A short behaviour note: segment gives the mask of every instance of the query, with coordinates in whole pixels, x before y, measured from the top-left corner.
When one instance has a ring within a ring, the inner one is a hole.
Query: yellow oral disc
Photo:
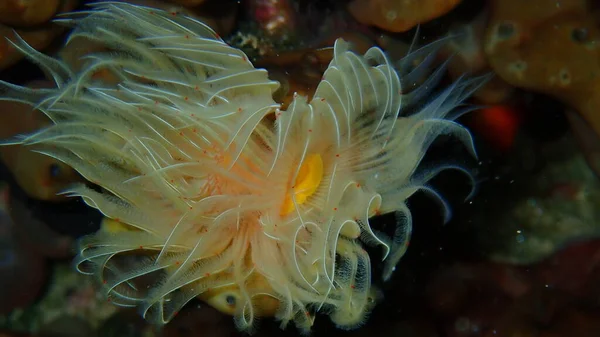
[[[281,215],[286,215],[292,212],[295,208],[292,198],[292,192],[297,205],[305,203],[307,199],[314,194],[321,182],[323,175],[323,162],[321,156],[318,154],[312,154],[307,156],[300,168],[292,190],[287,192],[281,211]]]

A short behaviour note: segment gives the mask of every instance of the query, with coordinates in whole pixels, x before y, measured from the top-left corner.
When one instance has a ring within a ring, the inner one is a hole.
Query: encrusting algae
[[[259,316],[275,316],[284,326],[292,320],[300,329],[308,332],[317,313],[327,314],[339,328],[359,327],[374,304],[374,291],[371,285],[371,261],[363,246],[381,246],[384,250],[384,279],[388,279],[407,247],[411,231],[411,215],[405,200],[419,189],[439,195],[425,184],[439,171],[452,165],[415,172],[430,143],[440,134],[454,133],[473,150],[469,131],[451,120],[471,109],[461,104],[485,79],[462,79],[437,94],[431,91],[443,73],[443,66],[427,77],[440,41],[409,54],[395,66],[379,48],[372,48],[363,55],[354,54],[343,39],[335,42],[333,59],[310,101],[297,94],[284,112],[271,96],[280,84],[269,79],[265,70],[254,68],[242,51],[228,46],[208,26],[184,15],[122,3],[95,3],[92,10],[64,15],[58,22],[75,26],[70,39],[84,38],[104,44],[108,49],[85,56],[84,68],[76,72],[65,63],[39,53],[21,41],[14,44],[53,78],[57,88],[36,90],[1,82],[2,99],[29,103],[44,112],[54,123],[45,129],[2,144],[23,144],[68,164],[87,179],[103,188],[101,192],[81,184],[68,189],[67,194],[80,197],[107,217],[104,229],[82,240],[75,263],[79,271],[94,275],[104,284],[107,297],[117,305],[140,308],[144,316],[154,323],[166,323],[189,301],[197,296],[222,311],[233,314],[238,328],[250,331]],[[395,212],[396,229],[392,238],[371,228],[369,218],[375,214]],[[94,73],[107,69],[120,80],[117,85],[98,80]]]

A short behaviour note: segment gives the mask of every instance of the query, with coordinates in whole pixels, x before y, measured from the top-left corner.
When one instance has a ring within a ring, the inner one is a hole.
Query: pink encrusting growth
[[[103,42],[109,50],[87,55],[84,70],[77,72],[61,61],[42,55],[22,42],[15,44],[52,76],[58,88],[32,90],[2,82],[4,99],[29,102],[53,120],[54,125],[11,142],[29,145],[70,165],[90,181],[104,188],[101,192],[79,184],[68,191],[128,230],[102,230],[82,240],[76,262],[77,270],[98,276],[113,303],[140,308],[149,321],[167,323],[186,302],[198,296],[217,308],[234,315],[239,329],[251,329],[258,316],[273,315],[285,325],[292,320],[302,330],[310,330],[316,313],[325,313],[342,329],[361,325],[375,301],[371,280],[371,260],[363,245],[384,247],[384,279],[388,278],[406,249],[411,230],[411,216],[405,200],[423,187],[438,169],[413,174],[429,145],[439,134],[454,133],[472,149],[469,131],[447,118],[461,113],[457,109],[483,79],[462,80],[434,95],[432,90],[443,70],[436,71],[420,85],[415,82],[425,74],[439,42],[407,55],[396,69],[379,48],[372,48],[364,55],[354,54],[343,39],[336,42],[332,61],[310,102],[298,95],[284,112],[271,97],[279,84],[269,79],[265,70],[255,69],[242,52],[227,45],[205,24],[178,14],[122,3],[96,3],[91,11],[70,14],[59,21],[76,27],[71,36]],[[377,213],[396,212],[396,232],[390,237],[371,228],[369,218]],[[92,75],[100,69],[108,69],[119,78],[118,86],[99,81]],[[402,113],[409,105],[417,111],[408,117]],[[412,66],[419,57],[425,60],[417,67]],[[402,87],[409,83],[410,93]]]

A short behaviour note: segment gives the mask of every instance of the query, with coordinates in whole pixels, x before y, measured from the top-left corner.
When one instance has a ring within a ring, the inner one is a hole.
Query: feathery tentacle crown
[[[108,50],[85,56],[85,67],[77,71],[67,64],[37,52],[22,41],[15,44],[53,78],[57,88],[32,90],[2,82],[2,99],[26,102],[42,110],[55,124],[32,134],[3,144],[25,144],[66,163],[103,189],[102,193],[80,184],[67,191],[109,217],[126,225],[129,231],[101,231],[83,239],[75,263],[79,271],[97,276],[104,285],[107,294],[115,304],[140,308],[147,319],[160,323],[168,322],[186,302],[197,296],[234,316],[239,329],[251,329],[258,316],[273,315],[285,325],[292,320],[300,329],[309,330],[317,312],[328,314],[341,329],[359,326],[373,305],[370,258],[362,245],[383,246],[385,280],[406,250],[411,230],[411,217],[405,201],[416,191],[423,188],[436,169],[418,175],[414,173],[432,140],[441,133],[454,133],[472,147],[469,131],[447,118],[480,83],[481,79],[461,80],[434,96],[431,90],[441,76],[443,68],[427,75],[437,47],[435,43],[406,56],[396,68],[379,48],[372,48],[364,55],[356,55],[343,40],[336,41],[332,61],[310,102],[298,95],[284,112],[271,97],[279,84],[269,79],[265,70],[255,69],[241,51],[226,45],[209,27],[191,18],[174,13],[122,3],[96,3],[90,11],[69,14],[58,21],[75,26],[71,38],[84,38],[104,44]],[[371,215],[396,211],[396,229],[392,238],[376,231],[368,224]],[[92,75],[100,69],[108,69],[119,79],[116,85],[101,82]],[[414,84],[419,77],[425,81],[408,92],[402,84]],[[406,107],[414,107],[415,114],[403,115]],[[418,57],[424,59],[417,68],[412,65]]]

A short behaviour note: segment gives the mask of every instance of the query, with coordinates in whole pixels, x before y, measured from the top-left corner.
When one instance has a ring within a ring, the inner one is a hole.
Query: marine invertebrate
[[[450,119],[469,109],[460,105],[483,80],[461,80],[436,95],[431,91],[444,69],[437,70],[419,86],[414,82],[426,73],[439,42],[410,55],[399,63],[400,74],[380,48],[372,48],[363,56],[351,52],[345,40],[336,41],[333,58],[310,102],[298,94],[284,112],[271,98],[279,83],[269,79],[265,70],[255,69],[242,52],[225,44],[209,27],[187,16],[123,3],[96,3],[91,11],[71,14],[60,20],[76,27],[69,39],[86,38],[104,43],[109,49],[89,55],[79,73],[60,61],[46,56],[21,43],[16,45],[54,77],[58,88],[32,90],[2,82],[3,99],[23,101],[35,105],[55,122],[50,127],[3,144],[35,145],[40,151],[67,163],[88,179],[106,189],[102,193],[82,185],[71,188],[68,193],[81,198],[127,230],[112,225],[83,240],[75,264],[80,271],[98,276],[112,302],[122,305],[139,307],[147,319],[160,323],[168,322],[188,300],[198,296],[222,311],[232,313],[239,329],[251,329],[258,316],[273,315],[285,325],[292,320],[300,329],[309,330],[317,312],[328,314],[340,328],[360,326],[373,304],[370,259],[362,244],[383,246],[386,258],[384,278],[388,278],[406,249],[411,230],[411,216],[405,200],[420,188],[435,193],[424,185],[439,169],[414,173],[428,146],[441,133],[455,133],[472,149],[469,131]],[[397,220],[395,233],[391,238],[370,228],[369,216],[395,211]],[[99,69],[110,69],[121,81],[116,85],[99,81],[93,75]],[[401,115],[407,107],[417,111],[411,115]],[[410,66],[423,55],[425,60],[416,67]]]

